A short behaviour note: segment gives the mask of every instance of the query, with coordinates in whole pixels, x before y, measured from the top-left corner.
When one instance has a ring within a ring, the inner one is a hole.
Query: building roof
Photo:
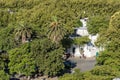
[[[76,28],[74,29],[86,30],[87,30],[87,27],[78,27],[80,28]]]

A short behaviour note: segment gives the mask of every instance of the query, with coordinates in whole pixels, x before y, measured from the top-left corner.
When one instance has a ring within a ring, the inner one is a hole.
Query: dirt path
[[[69,60],[76,63],[76,66],[72,69],[76,69],[74,68],[80,69],[81,72],[89,71],[89,70],[93,69],[96,63],[96,59],[94,58],[85,59],[81,58],[83,59],[77,58],[69,58]]]

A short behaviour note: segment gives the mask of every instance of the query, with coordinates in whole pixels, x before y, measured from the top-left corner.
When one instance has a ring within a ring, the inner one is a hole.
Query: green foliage
[[[97,66],[95,66],[95,68],[88,72],[83,73],[81,78],[80,76],[78,77],[79,76],[74,76],[74,74],[65,74],[64,76],[60,77],[60,80],[80,80],[78,79],[83,80],[99,80],[97,79],[102,80],[110,80],[116,77],[119,77],[120,73],[119,64],[120,59],[119,61],[119,57],[117,57],[118,56],[120,56],[116,54],[116,57],[112,54],[108,53],[108,56],[107,54],[105,58],[104,56],[101,56],[106,54],[106,53],[99,55],[102,57],[97,57],[99,58],[98,61],[99,62],[103,60],[101,59],[104,59],[104,62],[102,64],[98,63],[97,62]],[[110,54],[112,58],[110,60]],[[76,74],[78,75],[82,74],[80,73]]]
[[[111,50],[112,51],[107,51],[107,50],[103,52],[97,57],[97,65],[92,71],[91,69],[91,74],[94,76],[102,78],[99,80],[108,80],[112,79],[116,77],[119,77],[120,75],[120,69],[119,64],[120,66],[120,59],[119,61],[120,56],[119,58],[120,54],[119,52],[114,52]]]
[[[73,42],[75,43],[73,44],[79,45],[83,45],[91,41],[90,40],[88,37],[89,36],[83,36],[85,37],[74,38]]]
[[[109,42],[107,50],[108,49],[114,51],[120,51],[120,45],[119,47],[120,43],[119,41],[120,35],[120,24],[119,23],[120,19],[119,21],[120,17],[120,11],[117,12],[112,16],[109,24],[108,35],[107,36],[109,40],[108,39]]]
[[[120,6],[119,7],[120,2],[117,0],[109,0],[111,1],[105,0],[106,1],[100,0],[96,0],[98,1],[93,0],[89,1],[89,0],[84,1],[82,0],[69,0],[65,1],[65,0],[60,1],[54,0],[44,1],[34,0],[36,1],[29,0],[25,1],[21,0],[20,1],[12,0],[8,2],[7,0],[3,0],[1,1],[0,2],[0,8],[1,6],[0,13],[0,17],[1,17],[0,21],[1,27],[9,27],[7,26],[11,23],[15,24],[17,22],[24,21],[28,24],[33,25],[29,27],[31,27],[33,26],[33,30],[38,33],[33,34],[36,35],[38,39],[39,38],[46,36],[47,36],[46,32],[50,29],[48,27],[51,22],[52,22],[51,17],[52,16],[56,16],[60,21],[64,29],[65,31],[66,29],[66,34],[72,33],[73,28],[81,24],[79,21],[80,18],[89,17],[90,17],[90,21],[89,21],[92,26],[92,22],[99,23],[100,25],[93,24],[95,25],[97,29],[94,29],[95,32],[100,32],[97,30],[101,30],[98,28],[101,27],[101,28],[107,25],[110,17],[114,12],[118,11]],[[93,27],[91,27],[90,29],[90,33],[92,31]],[[7,42],[10,43],[6,45],[10,45],[13,43],[11,42]],[[8,50],[8,47],[4,47],[5,50]],[[5,45],[7,44],[2,44],[3,42],[0,45],[6,46]],[[3,40],[5,41],[10,40],[8,39]],[[9,39],[11,40],[13,36]],[[15,45],[11,46],[14,47],[15,47]],[[2,37],[0,38],[4,38],[6,37]],[[2,32],[1,36],[3,34]],[[108,17],[103,17],[106,16]],[[103,20],[103,24],[102,22]],[[14,24],[13,26],[15,26]],[[14,41],[13,39],[12,41]]]
[[[119,43],[120,45],[119,40],[120,36],[118,35],[120,35],[119,24],[120,12],[116,12],[111,18],[108,29],[106,30],[105,28],[101,30],[103,30],[105,31],[101,31],[100,34],[101,37],[98,40],[98,45],[99,43],[101,47],[102,44],[103,48],[104,46],[106,50],[102,52],[101,53],[97,58],[97,63],[94,69],[89,72],[84,73],[83,76],[83,80],[99,80],[97,79],[102,80],[111,80],[116,77],[119,77],[120,75],[120,67],[119,69],[120,64],[120,60],[119,57],[120,59],[119,55],[120,57],[120,52],[119,52],[120,50]],[[104,27],[105,27],[105,25],[103,26]],[[78,79],[73,79],[76,80]],[[96,30],[98,30],[97,28]],[[73,76],[72,74],[71,76]],[[66,76],[65,78],[67,78]]]
[[[0,70],[0,80],[10,80],[10,76],[7,74],[2,70]]]
[[[104,65],[102,66],[97,66],[90,72],[95,75],[96,75],[100,76],[98,75],[105,76],[109,76],[114,78],[115,77],[119,76],[120,74],[120,72],[117,70],[120,70],[114,67],[112,67],[108,65]]]
[[[76,22],[75,24],[74,22],[75,27],[82,27],[83,26],[82,22],[78,19]]]
[[[4,70],[8,69],[8,54],[5,52],[1,52],[0,55],[0,70]]]
[[[108,26],[109,22],[109,18],[108,17],[98,16],[92,16],[90,17],[89,18],[88,25],[87,25],[89,33],[92,34],[96,34],[100,32],[101,32],[101,28],[103,30],[104,27],[106,29]]]
[[[0,21],[0,28],[4,28],[7,27],[9,20],[9,13],[6,11],[0,10],[0,18],[1,16]]]
[[[118,67],[119,63],[119,59],[116,57],[120,51],[120,44],[119,39],[120,35],[119,24],[119,12],[115,13],[117,11],[119,10],[120,6],[120,1],[118,0],[65,0],[59,0],[61,1],[55,0],[9,0],[11,1],[5,0],[0,0],[0,48],[1,50],[5,50],[9,52],[10,63],[9,64],[10,72],[12,73],[16,72],[17,74],[32,75],[32,72],[36,72],[38,70],[39,73],[44,74],[51,76],[57,75],[60,71],[60,70],[64,68],[63,61],[61,58],[64,50],[61,46],[61,44],[66,48],[68,44],[63,44],[67,41],[68,37],[67,35],[71,34],[73,32],[73,28],[77,26],[81,26],[82,25],[79,21],[80,18],[88,17],[89,18],[88,27],[90,33],[95,34],[99,32],[102,37],[99,38],[98,44],[105,46],[106,49],[112,52],[105,52],[105,55],[101,54],[98,60],[98,64],[101,65],[109,65],[107,64],[117,65],[114,70],[113,68],[111,71],[116,71],[116,67],[119,69]],[[21,28],[18,26],[16,29],[16,24],[21,23],[19,22],[24,21],[30,29],[31,31],[32,29],[32,34],[27,35],[27,38],[32,38],[32,42],[21,45],[21,43],[17,42],[15,39],[15,33],[14,33],[17,28]],[[54,36],[57,36],[58,40],[57,42],[63,41],[58,45],[56,45],[49,40],[45,38],[49,35],[46,33],[50,30],[52,33],[51,40],[54,39]],[[85,80],[92,80],[92,77],[94,80],[98,79],[102,79],[100,80],[108,79],[104,76],[102,76],[94,75],[97,73],[90,73],[90,76]],[[76,38],[74,42],[80,45],[89,42],[89,39],[86,37],[81,37],[80,39]],[[54,22],[59,24],[59,29],[54,30],[55,28],[50,29],[49,25]],[[105,67],[97,67],[94,72],[98,69],[100,69],[104,71],[104,72],[98,71],[100,74],[104,74],[105,71],[103,68]],[[1,57],[1,64],[2,70],[4,66],[3,65],[4,63]],[[58,20],[54,19],[53,21],[51,18],[53,16],[57,16]],[[115,53],[115,56],[111,57],[110,54],[112,54]],[[109,25],[109,29],[107,31],[106,29]],[[108,53],[110,53],[109,58],[108,57]],[[64,30],[65,30],[65,34],[63,35]],[[76,76],[74,79],[79,76],[74,75]],[[107,67],[110,69],[112,68]],[[112,59],[115,58],[115,60]],[[104,45],[102,44],[105,43]],[[110,19],[110,23],[109,22]]]
[[[54,16],[53,19],[53,23],[52,21],[49,27],[48,35],[48,39],[49,37],[53,42],[58,43],[62,40],[65,34],[65,31],[63,26],[65,25],[61,23],[60,20],[58,21],[57,17]]]
[[[72,74],[67,74],[69,73],[65,74],[58,79],[61,80],[83,80],[83,73],[81,73],[79,69],[76,69],[74,73]]]
[[[0,12],[0,29],[5,28],[9,26],[9,23],[11,23],[15,21],[15,19],[14,14],[13,16],[9,9],[2,9],[1,7]]]
[[[109,76],[107,76],[95,75],[91,74],[91,72],[87,72],[85,73],[84,74],[84,80],[99,80],[97,79],[102,80],[110,80],[113,79]]]
[[[15,42],[13,33],[14,29],[13,27],[7,27],[5,28],[0,30],[0,49],[3,50],[8,50],[16,47],[17,46]]]
[[[120,29],[120,24],[119,23],[120,19],[119,21],[120,17],[120,11],[117,12],[113,15],[111,16],[110,25],[109,23],[109,28],[113,28],[114,26],[114,29]]]
[[[29,52],[29,43],[24,45],[23,44],[20,48],[16,48],[9,51],[9,57],[10,61],[9,64],[10,72],[11,74],[16,73],[19,75],[23,75],[30,76],[34,71],[35,73],[35,62],[31,55],[32,53]]]
[[[7,72],[8,68],[8,54],[7,53],[2,51],[1,53],[0,51],[0,80],[9,80],[10,76],[8,74],[8,70]]]
[[[35,63],[39,72],[46,75],[50,76],[54,76],[60,73],[61,70],[64,69],[64,65],[63,63],[62,56],[64,52],[64,49],[60,46],[58,46],[51,42],[51,41],[47,39],[43,39],[41,40],[36,40],[31,43],[31,52],[33,53],[32,55],[35,61]]]
[[[45,39],[41,39],[43,40],[35,40],[32,42],[31,43],[27,43],[23,45],[18,48],[13,49],[9,51],[9,60],[10,58],[9,66],[11,74],[16,73],[19,75],[24,75],[29,76],[33,74],[31,73],[36,73],[36,71],[42,74],[50,76],[54,76],[60,73],[60,70],[64,69],[64,66],[62,58],[63,52],[63,48],[58,46],[57,46],[50,41],[51,40]]]
[[[28,24],[25,23],[25,22],[19,22],[19,23],[14,31],[15,34],[15,39],[16,39],[16,41],[19,41],[23,43],[25,43],[26,41],[29,41],[32,37],[33,32],[32,29],[29,26]],[[21,40],[21,41],[20,40]]]
[[[50,76],[54,76],[61,73],[59,72],[64,69],[64,67],[63,60],[61,59],[63,52],[63,50],[62,49],[58,49],[56,50],[55,50],[49,53],[48,56],[49,56],[45,61],[45,65],[44,63],[45,67],[44,65],[45,69],[44,73]]]
[[[99,44],[103,44],[104,42],[104,45],[103,46],[108,50],[112,51],[116,52],[114,51],[119,51],[120,49],[119,45],[120,45],[119,39],[120,37],[120,32],[119,25],[120,13],[119,15],[120,12],[116,12],[111,18],[110,20],[108,29],[105,31],[105,30],[99,35],[102,37],[98,38],[97,44],[98,43]]]
[[[97,59],[98,63],[96,64],[101,65],[108,65],[112,67],[113,69],[116,68],[119,70],[116,72],[120,72],[120,67],[119,69],[120,62],[119,64],[120,60],[119,61],[120,56],[119,58],[120,54],[119,52],[105,51],[104,52],[103,51]]]

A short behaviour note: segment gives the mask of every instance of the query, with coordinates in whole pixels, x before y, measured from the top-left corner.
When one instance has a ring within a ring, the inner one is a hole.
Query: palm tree
[[[32,32],[31,28],[26,25],[28,24],[24,24],[23,23],[19,24],[19,25],[15,30],[15,39],[17,40],[21,40],[22,44],[23,43],[27,42],[28,39],[31,39]]]
[[[54,15],[53,20],[50,24],[49,26],[48,37],[50,39],[54,42],[57,43],[59,43],[60,40],[62,40],[65,34],[65,31],[61,22],[57,20],[57,16],[56,18]]]

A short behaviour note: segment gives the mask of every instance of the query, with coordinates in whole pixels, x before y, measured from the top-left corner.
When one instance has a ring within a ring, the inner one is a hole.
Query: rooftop
[[[87,30],[87,27],[78,27],[80,28],[76,28],[74,29],[86,30]]]

